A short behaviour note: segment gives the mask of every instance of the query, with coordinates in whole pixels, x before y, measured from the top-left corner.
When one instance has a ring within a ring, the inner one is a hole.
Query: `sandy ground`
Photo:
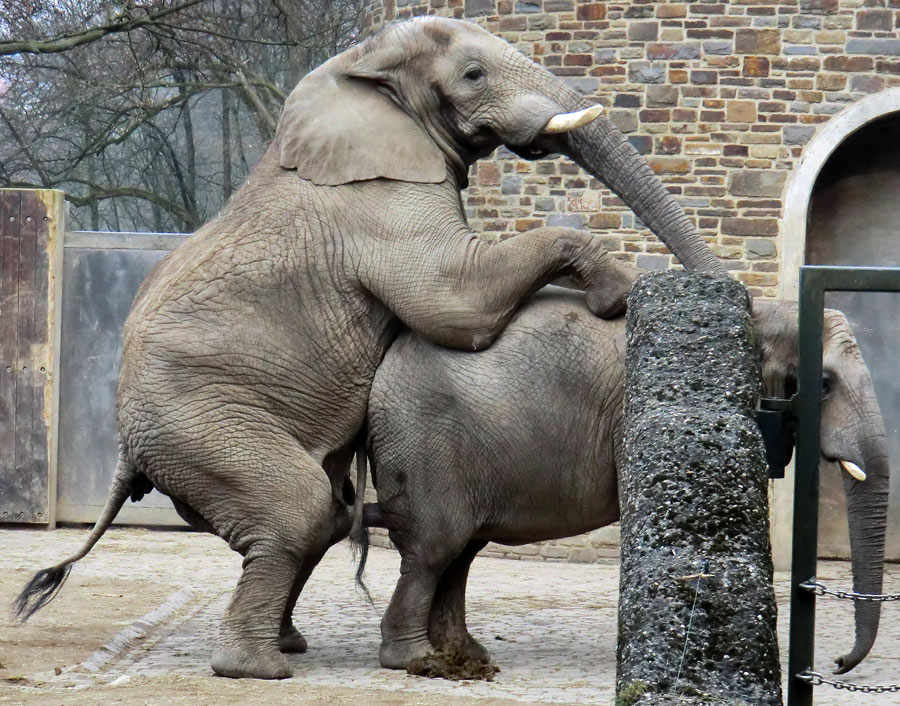
[[[614,690],[618,564],[585,565],[540,563],[488,558],[476,560],[470,581],[469,618],[471,631],[488,646],[501,670],[494,682],[460,683],[419,678],[378,668],[379,618],[390,597],[400,561],[394,552],[373,548],[366,578],[376,606],[370,606],[352,586],[353,561],[348,549],[340,544],[328,554],[309,583],[294,618],[310,642],[310,652],[292,657],[296,676],[283,682],[237,681],[213,677],[208,662],[216,641],[216,627],[240,570],[240,560],[218,538],[187,532],[116,529],[109,532],[89,556],[77,564],[59,597],[24,626],[13,625],[5,613],[0,634],[0,702],[29,705],[152,704],[366,704],[381,706],[397,704],[496,706],[527,703],[611,704]],[[74,551],[86,535],[84,529],[46,530],[0,530],[0,603],[8,605],[32,573]],[[871,657],[844,680],[867,684],[900,683],[900,603],[886,604],[879,638]],[[817,662],[825,674],[831,658],[847,650],[852,640],[852,608],[843,601],[820,599],[817,620]],[[821,686],[816,691],[815,706],[899,706],[900,694],[858,695]],[[838,562],[821,562],[819,578],[840,587],[849,584],[849,566]],[[775,577],[781,613],[779,631],[785,654],[787,575]],[[885,591],[900,592],[900,565],[887,569]]]

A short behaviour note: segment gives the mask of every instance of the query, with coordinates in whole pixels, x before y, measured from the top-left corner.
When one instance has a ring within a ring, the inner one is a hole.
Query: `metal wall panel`
[[[61,371],[57,513],[59,521],[92,522],[96,520],[105,502],[116,465],[118,439],[115,414],[116,386],[122,351],[121,333],[137,289],[154,265],[186,237],[181,234],[67,233],[64,260],[63,312],[61,338]],[[153,491],[137,504],[127,503],[117,518],[117,524],[146,524],[183,525],[167,497]]]

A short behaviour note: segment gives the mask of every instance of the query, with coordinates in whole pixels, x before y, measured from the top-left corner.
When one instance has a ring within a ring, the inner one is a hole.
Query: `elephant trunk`
[[[842,474],[846,493],[854,592],[866,594],[880,594],[882,590],[889,487],[889,466],[886,447],[869,453],[865,466],[867,480],[859,482],[847,474]],[[881,602],[855,601],[855,643],[851,652],[836,659],[836,674],[846,673],[859,664],[869,652],[876,638],[880,620]],[[885,446],[883,438],[878,446]]]
[[[562,151],[587,171],[602,181],[628,205],[645,225],[661,240],[688,270],[724,274],[724,267],[703,239],[689,218],[646,161],[607,117],[601,116],[588,124],[566,134]]]

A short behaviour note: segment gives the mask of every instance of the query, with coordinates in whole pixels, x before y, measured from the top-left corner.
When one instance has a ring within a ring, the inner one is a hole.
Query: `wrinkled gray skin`
[[[603,117],[567,133],[544,134],[551,117],[586,107],[581,95],[497,38],[470,23],[431,18],[394,25],[308,74],[288,97],[273,145],[221,213],[153,270],[139,292],[124,330],[124,356],[117,395],[121,454],[110,498],[93,533],[79,553],[37,575],[19,597],[19,613],[26,617],[50,599],[70,567],[100,537],[128,496],[139,498],[153,486],[172,498],[177,510],[192,526],[216,533],[244,557],[243,572],[222,624],[212,667],[220,676],[284,678],[292,673],[282,651],[303,651],[306,643],[290,622],[293,607],[307,577],[328,547],[348,533],[352,492],[347,475],[353,444],[362,427],[374,371],[402,324],[439,345],[470,350],[488,347],[526,297],[553,278],[569,277],[586,290],[589,310],[607,316],[621,312],[634,272],[610,257],[588,233],[564,228],[540,228],[499,243],[479,239],[467,226],[460,197],[469,165],[504,143],[527,158],[562,151],[610,186],[691,270],[723,271],[675,200],[623,136]]]
[[[381,664],[398,669],[435,648],[453,644],[476,659],[487,659],[487,651],[466,631],[465,588],[470,562],[487,541],[515,544],[572,536],[618,521],[617,472],[622,460],[622,409],[624,389],[624,318],[601,321],[589,315],[578,294],[550,287],[523,306],[491,349],[477,354],[440,349],[412,333],[403,333],[390,349],[376,375],[370,399],[368,443],[379,504],[366,506],[366,524],[387,527],[402,556],[401,576],[382,622]],[[821,449],[823,464],[843,458],[865,469],[869,479],[860,483],[844,472],[851,530],[854,590],[867,593],[881,592],[889,472],[883,423],[869,375],[847,321],[839,311],[826,310],[825,323]],[[757,301],[753,309],[762,345],[765,394],[772,397],[796,392],[797,305]],[[850,670],[867,654],[877,633],[880,603],[857,603],[856,643],[851,653],[838,659],[840,671]]]

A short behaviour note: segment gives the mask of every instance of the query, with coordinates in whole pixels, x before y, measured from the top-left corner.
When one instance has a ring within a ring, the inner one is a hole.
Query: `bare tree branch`
[[[131,13],[135,8],[126,8],[108,23],[79,32],[44,40],[0,40],[0,56],[19,54],[44,54],[65,52],[96,41],[111,34],[128,32],[155,24],[165,17],[198,4],[207,0],[183,0],[181,3],[143,16],[132,17]]]

